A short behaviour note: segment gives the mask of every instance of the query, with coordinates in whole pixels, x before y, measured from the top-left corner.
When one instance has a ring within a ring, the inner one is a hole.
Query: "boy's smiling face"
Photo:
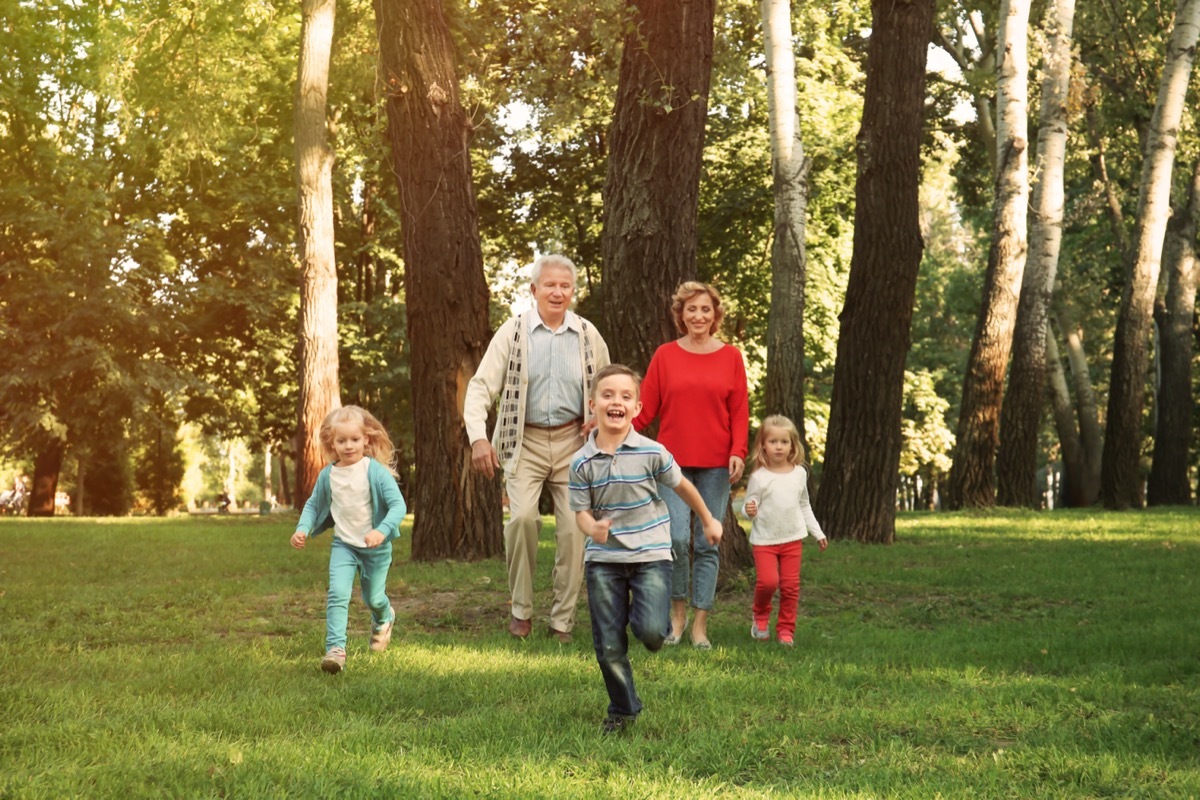
[[[631,428],[633,419],[641,412],[642,404],[639,399],[639,388],[634,378],[628,375],[616,374],[605,377],[596,384],[590,404],[601,432],[611,435],[624,435]]]

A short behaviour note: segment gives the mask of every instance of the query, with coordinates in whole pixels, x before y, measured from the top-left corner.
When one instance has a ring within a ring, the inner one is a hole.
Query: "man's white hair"
[[[559,254],[545,254],[537,258],[534,262],[531,269],[531,282],[536,285],[540,278],[542,272],[545,267],[549,266],[566,268],[571,272],[573,284],[577,282],[577,270],[576,266],[570,259],[563,255]]]

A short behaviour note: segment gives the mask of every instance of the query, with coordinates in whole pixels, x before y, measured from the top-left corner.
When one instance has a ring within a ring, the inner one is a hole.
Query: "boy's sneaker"
[[[779,635],[779,644],[786,647],[794,647],[794,640],[792,635],[787,634]]]
[[[389,606],[389,612],[393,616],[390,621],[374,629],[370,638],[370,651],[379,652],[386,649],[390,641],[394,625],[395,617],[394,609]]]
[[[338,647],[333,647],[328,650],[321,662],[321,669],[330,674],[336,674],[343,670],[346,659],[346,652],[344,648]]]
[[[756,621],[752,621],[751,630],[751,635],[754,640],[769,640],[769,631],[767,627],[758,628]]]
[[[619,732],[631,726],[636,720],[636,716],[629,716],[610,713],[602,723],[600,729],[602,734],[607,735]]]

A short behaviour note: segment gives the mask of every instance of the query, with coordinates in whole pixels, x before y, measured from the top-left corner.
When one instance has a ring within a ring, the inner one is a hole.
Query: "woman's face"
[[[713,331],[715,316],[715,307],[711,296],[706,292],[700,292],[684,301],[681,315],[687,335],[697,338],[704,338],[710,336]]]

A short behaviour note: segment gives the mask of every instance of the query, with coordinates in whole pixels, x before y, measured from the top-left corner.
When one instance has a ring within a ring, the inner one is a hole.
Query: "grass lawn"
[[[1123,513],[1083,512],[901,515],[895,546],[866,546],[835,540],[824,554],[806,547],[801,615],[795,650],[749,639],[752,575],[719,596],[708,654],[683,645],[651,655],[635,644],[631,658],[646,712],[631,730],[606,738],[597,731],[607,701],[588,635],[586,601],[574,644],[562,645],[544,635],[553,540],[543,526],[535,635],[522,643],[505,634],[508,606],[503,562],[411,564],[406,529],[388,582],[399,622],[389,651],[368,653],[368,615],[357,596],[352,604],[348,669],[338,677],[321,673],[328,536],[297,552],[288,547],[291,518],[0,520],[0,797],[440,797],[1183,798],[1200,796],[1200,509]]]

